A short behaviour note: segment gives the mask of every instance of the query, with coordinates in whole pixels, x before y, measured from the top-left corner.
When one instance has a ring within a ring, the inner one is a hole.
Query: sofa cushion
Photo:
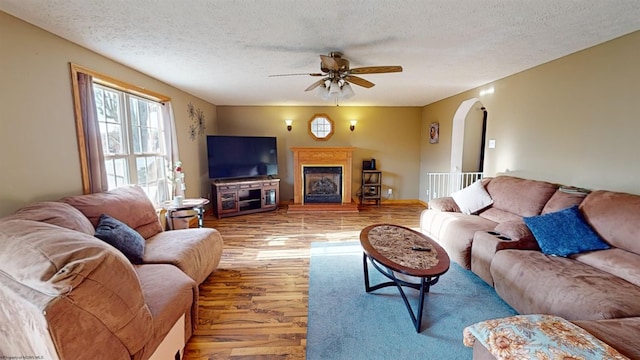
[[[21,208],[14,213],[3,219],[17,219],[38,221],[47,223],[82,232],[92,236],[95,231],[94,227],[85,215],[80,212],[79,210],[68,204],[60,202],[40,202],[27,205]]]
[[[579,210],[577,204],[572,207],[556,212],[538,216],[530,217],[525,217],[524,221],[532,232],[536,240],[545,254],[560,256],[567,256],[588,251],[601,250],[610,248],[610,246],[601,239],[585,221]]]
[[[479,213],[479,216],[497,223],[500,223],[510,221],[522,221],[522,216],[497,208],[491,207]]]
[[[199,284],[203,282],[219,264],[223,248],[223,241],[221,235],[217,230],[209,228],[194,228],[188,229],[173,230],[159,233],[147,240],[144,257],[144,263],[167,264],[172,264],[179,268],[190,277]]]
[[[640,359],[640,348],[638,345],[638,335],[640,332],[640,317],[626,318],[601,320],[573,321],[573,322],[593,335],[614,348],[619,352],[630,359]]]
[[[615,247],[620,248],[640,255],[640,242],[637,235],[640,234],[640,196],[624,193],[599,190],[589,194],[581,204],[580,208],[585,218],[599,235],[608,243]]]
[[[537,251],[517,250],[501,250],[496,253],[491,264],[491,272],[495,289],[499,296],[521,314],[552,314],[571,320],[592,320],[640,316],[640,288],[614,275],[569,258],[549,256]]]
[[[492,208],[500,209],[521,216],[521,217],[539,215],[547,202],[558,188],[558,185],[542,181],[532,180],[508,176],[499,176],[494,178],[487,184],[486,189],[494,202]]]
[[[588,193],[587,190],[582,189],[573,187],[562,186],[556,191],[545,205],[541,212],[543,214],[554,212],[568,208],[574,205],[579,205],[584,199]]]
[[[481,180],[475,182],[467,187],[453,193],[451,195],[461,212],[465,214],[473,214],[491,205],[493,201],[483,186]]]
[[[116,248],[121,252],[134,264],[141,264],[144,253],[145,243],[145,239],[138,233],[120,221],[104,214],[98,219],[100,220],[96,229],[95,236]]]
[[[617,248],[611,249],[584,253],[571,256],[574,259],[580,262],[594,267],[598,269],[612,274],[640,287],[640,255]]]
[[[155,208],[140,186],[124,186],[107,192],[67,197],[61,200],[71,205],[78,209],[90,220],[94,227],[97,227],[101,215],[106,214],[121,221],[141,234],[146,239],[162,231],[162,227],[159,220]]]

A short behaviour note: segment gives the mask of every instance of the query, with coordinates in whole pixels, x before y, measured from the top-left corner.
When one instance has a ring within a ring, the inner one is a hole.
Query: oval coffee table
[[[429,291],[430,287],[438,282],[440,276],[449,270],[450,260],[445,250],[432,239],[423,234],[403,226],[388,224],[376,224],[364,228],[360,234],[360,241],[364,250],[363,261],[365,288],[367,293],[389,286],[396,286],[399,291],[408,310],[417,332],[420,332],[421,322],[425,293]],[[392,281],[370,286],[369,279],[368,262],[382,274]],[[413,310],[402,287],[409,287],[420,291],[417,315]],[[416,282],[398,278],[400,273],[414,278]]]

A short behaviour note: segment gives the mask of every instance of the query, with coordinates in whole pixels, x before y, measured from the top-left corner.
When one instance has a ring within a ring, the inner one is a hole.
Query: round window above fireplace
[[[332,136],[334,132],[334,123],[327,114],[316,114],[309,120],[309,133],[314,140],[324,141],[328,140]]]

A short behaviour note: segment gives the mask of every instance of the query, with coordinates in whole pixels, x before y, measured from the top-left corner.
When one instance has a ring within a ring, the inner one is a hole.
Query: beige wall
[[[426,171],[449,171],[452,118],[461,101],[477,97],[489,112],[487,138],[496,140],[496,149],[486,149],[485,170],[490,176],[508,169],[524,176],[575,185],[640,193],[640,166],[635,158],[640,149],[640,122],[636,99],[640,91],[640,69],[636,64],[640,54],[640,31],[423,107],[252,107],[216,106],[12,17],[0,12],[0,129],[0,217],[29,202],[54,199],[82,192],[71,93],[69,61],[172,98],[182,159],[187,177],[187,197],[206,196],[210,193],[207,176],[205,136],[198,136],[193,142],[189,137],[189,126],[193,123],[185,111],[189,102],[204,111],[207,122],[206,133],[278,136],[283,201],[293,197],[290,146],[355,146],[354,171],[359,169],[363,159],[376,158],[378,167],[383,170],[384,195],[390,186],[394,191],[393,199],[426,199]],[[314,113],[327,113],[336,123],[336,133],[328,142],[315,142],[307,134],[307,122]],[[430,122],[440,122],[440,143],[430,145],[426,135]],[[479,97],[479,91],[490,86],[495,88],[494,94]],[[294,119],[293,132],[286,132],[283,120]],[[359,120],[355,133],[348,130],[350,119]],[[352,190],[359,190],[360,174],[357,170]]]
[[[420,126],[422,107],[350,107],[346,106],[302,107],[217,106],[218,134],[227,135],[276,136],[278,142],[279,174],[281,181],[281,201],[285,202],[293,198],[292,155],[290,148],[294,146],[316,146],[320,147],[343,146],[352,146],[356,148],[354,152],[354,175],[352,190],[355,194],[360,188],[362,160],[376,158],[377,169],[383,170],[383,197],[386,197],[388,187],[392,188],[394,193],[390,200],[413,200],[418,199],[420,151]],[[335,123],[335,134],[327,141],[314,141],[308,133],[308,123],[315,113],[326,113]],[[293,128],[291,132],[287,132],[284,119],[293,119]],[[351,118],[358,120],[355,131],[351,132],[349,128]]]
[[[216,109],[213,105],[33,26],[0,11],[0,140],[0,216],[11,212],[30,201],[54,200],[67,195],[80,194],[82,190],[71,89],[69,63],[72,62],[118,79],[170,97],[174,107],[179,147],[186,174],[187,186],[187,196],[200,196],[208,191],[204,136],[200,136],[194,141],[190,140],[188,133],[192,120],[188,118],[186,109],[190,102],[204,112],[207,123],[207,132],[216,131]]]
[[[515,175],[579,186],[628,192],[640,194],[640,163],[637,159],[640,148],[640,119],[638,103],[640,92],[640,31],[611,41],[429,105],[424,107],[422,117],[422,132],[433,121],[440,121],[440,145],[430,145],[424,138],[421,147],[421,174],[430,171],[448,171],[451,131],[451,120],[458,106],[465,100],[477,97],[488,110],[487,139],[496,139],[496,149],[485,149],[485,172],[491,176],[509,169]],[[422,175],[419,198],[426,200],[426,177]],[[494,86],[494,94],[480,96],[479,91]]]

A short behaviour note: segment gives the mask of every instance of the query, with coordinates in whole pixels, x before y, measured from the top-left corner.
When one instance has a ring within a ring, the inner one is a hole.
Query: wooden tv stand
[[[280,179],[240,179],[236,180],[217,180],[211,181],[212,189],[212,200],[214,213],[219,218],[273,210],[277,209],[279,201],[279,185]]]

